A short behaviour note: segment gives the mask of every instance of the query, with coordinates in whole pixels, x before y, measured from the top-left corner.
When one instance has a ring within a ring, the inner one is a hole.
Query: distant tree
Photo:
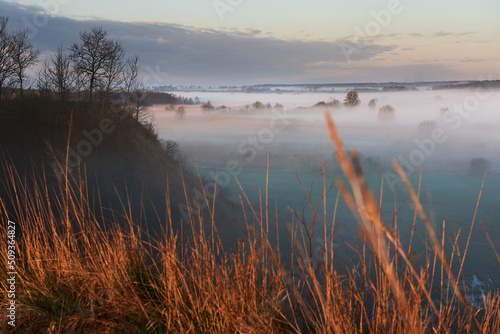
[[[50,92],[55,92],[59,101],[66,101],[75,87],[75,83],[76,79],[73,71],[71,67],[69,56],[63,52],[62,44],[58,49],[56,54],[51,57],[50,62],[46,62],[38,75],[38,88],[42,91],[47,90]]]
[[[329,104],[335,108],[339,108],[340,106],[340,101],[336,99],[333,99]]]
[[[212,104],[210,100],[209,101],[205,103],[201,106],[202,110],[209,111],[214,110],[214,106]]]
[[[148,94],[146,88],[139,75],[140,69],[139,58],[137,55],[128,59],[123,66],[120,74],[121,78],[118,79],[118,73],[116,73],[117,78],[114,84],[115,86],[119,82],[123,83],[125,94],[124,104],[126,109],[130,110],[137,122],[147,122],[151,117],[149,110],[150,103],[148,100]]]
[[[277,102],[274,106],[274,109],[279,110],[283,110],[284,108],[284,106],[282,104],[278,103]]]
[[[84,31],[80,33],[81,43],[74,43],[70,48],[71,53],[70,58],[73,62],[76,72],[80,75],[85,77],[88,89],[90,102],[92,102],[95,91],[97,87],[101,86],[107,91],[111,88],[118,78],[118,69],[122,64],[124,52],[120,43],[107,37],[107,32],[101,27],[94,27],[89,31]]]
[[[390,105],[385,105],[379,108],[378,116],[379,120],[385,121],[389,121],[394,119],[395,115],[395,108]]]
[[[134,57],[127,59],[126,63],[124,67],[123,76],[121,81],[122,81],[124,85],[124,89],[127,94],[131,94],[136,88],[139,82],[139,71],[140,69],[139,58],[136,54]]]
[[[418,130],[421,132],[426,133],[431,133],[436,127],[437,129],[437,122],[432,120],[425,120],[421,122],[420,122],[418,126]]]
[[[124,49],[120,43],[115,41],[110,46],[108,61],[104,63],[103,85],[103,89],[105,98],[109,98],[110,94],[115,91],[122,86],[125,79],[123,76],[124,70],[128,64],[124,61],[125,53]],[[138,59],[138,56],[135,57]]]
[[[369,107],[373,109],[376,107],[378,99],[376,98],[374,98],[370,100],[368,104]]]
[[[176,110],[175,112],[178,118],[181,119],[184,117],[185,113],[186,113],[185,108],[184,106],[179,106]]]
[[[29,39],[29,34],[27,29],[23,29],[12,34],[12,55],[14,63],[15,69],[16,79],[19,86],[20,91],[20,95],[22,98],[23,94],[24,84],[26,76],[26,70],[31,66],[37,63],[40,53],[40,51],[33,45]]]
[[[450,109],[447,107],[443,107],[440,109],[440,113],[441,117],[443,117],[450,113]]]
[[[351,91],[349,92],[348,92],[344,100],[344,106],[349,107],[353,107],[357,106],[362,102],[359,100],[358,93],[355,91]]]
[[[252,106],[253,108],[257,110],[264,109],[264,104],[262,102],[258,101],[257,101],[253,103]]]
[[[138,84],[133,91],[128,100],[128,105],[132,112],[137,122],[143,123],[149,121],[152,115],[149,112],[149,107],[150,105],[147,99],[147,90],[143,84]]]
[[[313,107],[326,107],[328,104],[324,101],[320,101],[316,103]]]
[[[2,98],[4,89],[16,72],[16,69],[13,57],[13,37],[11,33],[7,30],[8,18],[0,15],[0,101]]]

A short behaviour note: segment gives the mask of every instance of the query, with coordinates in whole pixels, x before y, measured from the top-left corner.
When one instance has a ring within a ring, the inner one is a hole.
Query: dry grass
[[[383,221],[380,211],[381,201],[368,187],[363,177],[356,151],[349,158],[328,114],[327,122],[338,160],[350,184],[350,189],[339,180],[335,185],[358,222],[363,245],[357,252],[359,265],[355,268],[336,269],[333,245],[333,232],[327,236],[327,230],[335,231],[335,214],[332,222],[325,221],[329,207],[325,196],[332,188],[323,183],[322,203],[313,203],[309,192],[304,187],[314,220],[308,224],[298,216],[291,226],[294,261],[299,264],[297,272],[291,272],[281,258],[279,247],[272,247],[269,234],[268,189],[261,193],[260,209],[256,210],[242,189],[240,199],[247,224],[248,240],[240,240],[232,250],[224,249],[218,237],[214,216],[215,200],[211,204],[204,192],[209,219],[202,214],[195,202],[190,205],[189,231],[173,231],[171,217],[165,224],[164,232],[160,240],[153,240],[131,216],[128,201],[124,200],[123,209],[110,221],[105,221],[99,195],[88,192],[85,177],[64,176],[55,195],[47,186],[43,174],[25,178],[5,162],[5,184],[9,190],[9,197],[0,199],[0,214],[3,221],[15,217],[18,228],[17,295],[18,310],[16,332],[25,333],[357,333],[500,333],[500,297],[498,293],[483,296],[481,307],[471,305],[459,283],[464,276],[461,266],[456,278],[450,265],[454,257],[460,257],[461,265],[467,250],[459,251],[456,236],[452,243],[452,253],[445,258],[445,222],[438,237],[419,202],[420,190],[415,192],[401,168],[395,166],[412,196],[415,207],[415,223],[417,214],[425,224],[431,240],[424,265],[416,267],[415,252],[400,242],[396,218],[391,227]],[[323,216],[324,249],[319,264],[312,261],[312,239]],[[0,273],[1,307],[0,329],[8,328],[5,313],[7,302],[6,269]],[[0,247],[6,250],[6,238],[2,237]],[[0,234],[6,235],[6,224],[2,224]],[[168,191],[166,197],[168,212],[170,200]],[[2,255],[3,268],[6,268],[6,257]],[[332,209],[336,212],[339,195]],[[13,207],[7,212],[8,203]]]

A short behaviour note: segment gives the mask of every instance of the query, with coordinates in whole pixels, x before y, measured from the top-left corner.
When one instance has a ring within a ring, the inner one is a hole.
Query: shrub
[[[377,98],[374,98],[370,100],[368,104],[369,107],[373,109],[375,108],[378,100]]]
[[[214,106],[212,104],[210,100],[206,102],[207,103],[202,104],[202,110],[209,111],[210,111],[214,110]]]
[[[325,101],[321,101],[317,103],[312,107],[326,107],[328,105]]]
[[[444,107],[440,109],[440,113],[441,117],[443,117],[450,113],[450,109],[448,107]]]
[[[333,99],[330,103],[330,105],[336,108],[339,108],[340,106],[340,101],[336,99]]]
[[[264,109],[265,107],[263,103],[259,101],[257,101],[253,103],[252,106],[254,109],[259,110]]]
[[[178,118],[182,119],[184,117],[186,110],[185,112],[185,107],[183,106],[179,106],[175,111],[176,114]]]
[[[385,105],[379,108],[378,116],[379,120],[386,121],[390,121],[394,119],[395,117],[395,108],[390,105]]]
[[[422,132],[428,133],[433,131],[436,127],[437,129],[437,123],[436,121],[428,120],[423,120],[425,121],[420,122],[418,126],[418,130]]]
[[[329,102],[321,101],[315,104],[313,107],[333,107],[337,108],[340,107],[340,101],[336,99],[334,99]]]
[[[359,99],[358,93],[355,91],[351,91],[349,92],[348,92],[344,100],[344,106],[349,107],[353,107],[358,106],[361,102]]]

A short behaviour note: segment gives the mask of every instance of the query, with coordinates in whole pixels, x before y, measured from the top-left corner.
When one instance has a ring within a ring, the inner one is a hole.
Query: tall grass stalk
[[[383,181],[379,200],[369,188],[363,176],[357,151],[348,156],[331,118],[327,113],[326,120],[331,139],[336,148],[336,156],[350,186],[339,180],[327,186],[325,165],[320,203],[313,203],[312,192],[303,185],[312,220],[293,210],[293,218],[289,225],[291,233],[291,263],[285,263],[279,244],[280,236],[270,236],[269,193],[269,153],[265,189],[260,193],[257,210],[237,179],[248,238],[228,247],[219,238],[215,216],[217,187],[208,195],[198,172],[208,217],[190,197],[184,185],[189,215],[181,230],[174,230],[171,212],[171,199],[167,176],[167,217],[162,235],[154,239],[147,231],[147,222],[135,221],[132,215],[130,200],[122,199],[122,210],[114,211],[111,219],[103,213],[109,210],[101,202],[99,193],[88,189],[85,173],[71,174],[66,170],[56,190],[46,183],[45,173],[20,174],[10,163],[4,161],[3,185],[8,195],[0,200],[1,221],[15,220],[19,228],[17,260],[18,282],[16,300],[18,307],[16,332],[23,333],[292,333],[498,333],[500,329],[500,295],[492,291],[483,296],[481,306],[471,305],[459,283],[463,276],[463,263],[469,243],[462,252],[457,248],[460,231],[450,238],[451,254],[445,257],[446,223],[442,224],[440,237],[436,234],[420,203],[420,182],[416,193],[400,165],[394,166],[410,192],[415,209],[409,246],[404,246],[399,234],[396,209],[391,227],[386,223],[381,215]],[[342,197],[358,223],[362,248],[351,246],[357,258],[355,267],[338,267],[334,245],[337,210]],[[411,246],[418,214],[431,240],[424,263],[419,267]],[[3,267],[0,276],[1,308],[0,329],[7,330],[7,256],[1,256]],[[313,244],[316,227],[322,222],[323,241],[321,261],[313,261]],[[334,186],[339,190],[334,203],[328,203],[327,194]],[[451,268],[454,257],[460,258],[459,274],[455,277]],[[7,250],[6,237],[0,239],[0,249]],[[6,236],[6,224],[1,224],[0,234]],[[333,209],[333,220],[327,221],[328,212]],[[436,270],[440,282],[434,284]],[[276,231],[280,224],[276,213]]]

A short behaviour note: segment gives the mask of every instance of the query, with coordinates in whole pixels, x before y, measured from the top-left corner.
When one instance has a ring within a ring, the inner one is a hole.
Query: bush
[[[328,105],[325,101],[321,101],[317,103],[312,107],[326,107]]]
[[[379,120],[386,121],[390,121],[394,119],[395,117],[395,108],[390,105],[385,105],[379,108],[378,116]]]
[[[179,106],[175,111],[176,114],[178,118],[182,119],[184,117],[185,113],[186,113],[185,108],[184,106]]]
[[[337,108],[340,107],[340,101],[336,99],[334,99],[329,102],[321,101],[315,104],[313,107],[333,107]]]
[[[201,105],[202,109],[202,110],[206,111],[210,111],[214,110],[214,106],[212,104],[210,100],[209,101]]]
[[[449,114],[450,114],[450,108],[446,107],[444,107],[440,109],[440,113],[441,117],[443,117]]]
[[[418,126],[418,130],[422,132],[428,133],[432,132],[436,127],[437,129],[437,122],[435,121],[429,120],[425,120],[421,122],[420,122]]]
[[[340,106],[340,101],[336,99],[334,99],[330,102],[331,103],[329,104],[335,108],[339,108]]]
[[[349,107],[353,107],[357,106],[362,102],[359,100],[358,93],[355,91],[351,91],[349,92],[348,92],[344,100],[344,106]]]
[[[377,98],[374,98],[370,100],[368,104],[369,107],[373,109],[375,108],[378,100]]]
[[[257,101],[253,103],[252,106],[254,109],[259,110],[264,109],[264,104],[262,102],[258,101]]]

